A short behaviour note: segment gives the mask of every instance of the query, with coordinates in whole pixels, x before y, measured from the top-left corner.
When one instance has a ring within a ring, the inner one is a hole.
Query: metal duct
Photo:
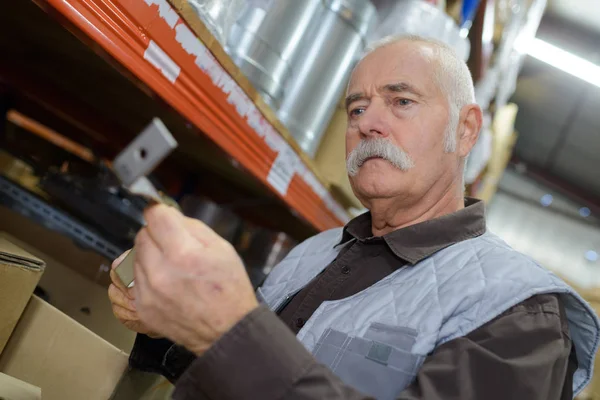
[[[376,9],[369,0],[323,0],[320,4],[319,18],[315,18],[311,25],[307,36],[302,38],[301,45],[293,59],[293,75],[279,109],[278,116],[287,127],[305,152],[313,157],[335,109],[357,57],[366,45],[367,36],[377,21]]]
[[[188,4],[192,7],[215,37],[223,46],[234,23],[238,18],[246,3],[246,0],[188,0]]]
[[[388,36],[406,34],[417,35],[438,40],[452,47],[465,62],[468,58],[470,49],[470,41],[465,37],[461,36],[461,32],[459,28],[452,17],[442,10],[428,3],[421,0],[394,0],[379,2],[381,19],[373,36],[375,40]]]
[[[226,49],[234,61],[254,85],[264,98],[273,108],[277,109],[283,96],[286,82],[290,78],[292,61],[295,57],[299,48],[304,41],[309,27],[321,10],[321,0],[277,0],[266,11],[261,8],[253,7],[248,7],[237,21],[228,38]]]

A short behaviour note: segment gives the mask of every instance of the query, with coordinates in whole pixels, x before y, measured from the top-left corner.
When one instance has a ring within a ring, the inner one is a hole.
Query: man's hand
[[[165,336],[198,355],[202,354],[239,321],[258,306],[255,294],[241,259],[231,245],[199,220],[188,218],[173,208],[158,204],[146,210],[144,215],[148,225],[136,236],[135,283],[133,288],[135,305],[142,323],[153,331]]]
[[[109,287],[108,292],[109,298],[111,302],[113,313],[121,323],[131,330],[140,333],[145,334],[151,337],[158,337],[158,335],[150,331],[140,320],[135,307],[135,298],[133,289],[125,287],[115,271],[115,269],[123,260],[129,252],[129,250],[113,261],[110,275],[112,283]]]

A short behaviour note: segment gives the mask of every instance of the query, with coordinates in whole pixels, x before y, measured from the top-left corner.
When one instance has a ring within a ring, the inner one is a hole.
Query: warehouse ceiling
[[[600,32],[600,8],[597,0],[550,0],[548,3],[547,13],[558,16],[558,17],[586,28]]]
[[[553,180],[566,191],[575,193],[598,206],[600,202],[600,88],[592,85],[533,58],[527,57],[524,64],[513,100],[520,106],[516,126],[519,136],[515,152],[516,158],[535,169],[548,179]],[[600,3],[596,0],[549,0],[548,7],[538,31],[537,37],[594,63],[600,66]]]

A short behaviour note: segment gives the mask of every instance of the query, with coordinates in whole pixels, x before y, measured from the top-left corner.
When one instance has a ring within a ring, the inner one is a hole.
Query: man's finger
[[[186,228],[186,232],[191,236],[202,244],[202,245],[207,246],[211,240],[219,239],[224,240],[223,238],[202,221],[193,218],[189,218],[185,217],[184,220],[184,224]]]
[[[148,231],[145,227],[138,234],[136,238],[136,258],[134,264],[134,268],[135,284],[132,289],[136,301],[140,300],[139,296],[140,296],[141,289],[148,289],[148,276],[156,273],[156,268],[164,268],[162,261],[164,259],[163,254],[157,243],[151,238]]]
[[[137,280],[138,269],[152,268],[156,266],[160,265],[160,261],[163,257],[162,250],[159,243],[158,243],[152,238],[148,228],[144,228],[138,232],[135,242],[136,251],[136,255],[134,263],[134,274]]]
[[[112,305],[116,305],[121,307],[126,308],[132,311],[135,311],[135,304],[134,299],[128,297],[120,290],[116,286],[111,284],[108,290],[108,295]]]
[[[113,308],[113,313],[119,320],[124,321],[139,321],[139,318],[136,312],[130,310],[126,308],[122,307],[118,305],[114,305]]]
[[[146,297],[148,293],[148,282],[147,273],[143,267],[138,261],[134,265],[135,272],[136,282],[132,289],[135,295],[135,301],[136,309],[143,311],[143,303],[147,300]]]
[[[165,205],[159,204],[146,209],[144,215],[147,225],[145,229],[148,233],[153,241],[158,245],[161,250],[177,248],[184,241],[190,239],[186,233],[185,218],[181,213],[174,208]]]

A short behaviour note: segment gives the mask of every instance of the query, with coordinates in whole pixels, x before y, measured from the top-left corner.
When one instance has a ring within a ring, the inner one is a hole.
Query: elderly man
[[[352,220],[343,228],[323,232],[298,245],[267,279],[255,296],[239,257],[230,245],[206,226],[162,205],[146,211],[148,226],[137,235],[136,285],[128,290],[115,279],[109,290],[116,316],[139,334],[130,358],[132,366],[161,373],[176,383],[175,399],[437,399],[533,400],[570,399],[589,382],[599,338],[599,323],[588,305],[563,282],[486,230],[483,203],[463,197],[462,174],[466,157],[477,139],[483,113],[474,102],[473,83],[466,65],[447,46],[415,36],[385,40],[367,53],[353,71],[347,92],[347,166],[354,193],[370,211]]]

